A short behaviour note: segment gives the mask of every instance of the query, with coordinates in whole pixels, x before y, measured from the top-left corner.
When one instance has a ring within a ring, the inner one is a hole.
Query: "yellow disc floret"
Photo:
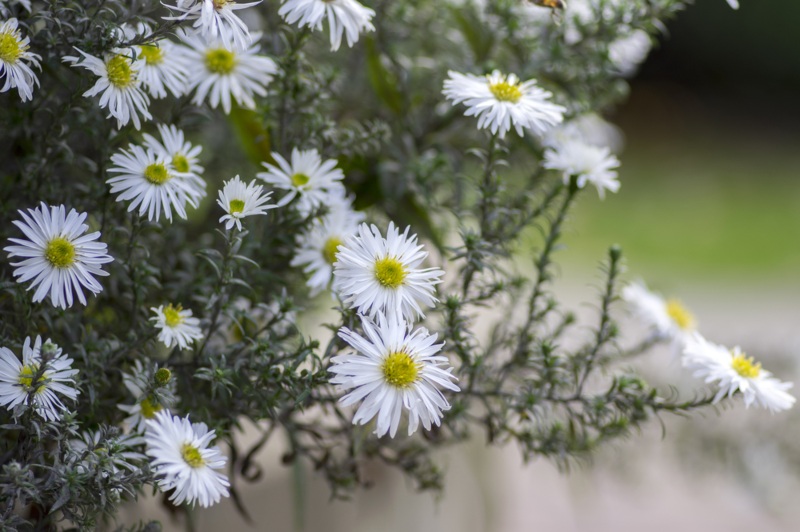
[[[172,177],[164,164],[160,163],[155,163],[147,166],[144,171],[144,176],[147,181],[155,185],[163,185]]]
[[[238,199],[234,199],[229,202],[229,214],[243,213],[245,206],[245,201]]]
[[[496,83],[490,83],[489,89],[492,94],[497,100],[514,103],[518,102],[522,96],[522,92],[516,84],[512,84],[504,80]]]
[[[341,239],[337,237],[333,236],[328,239],[324,245],[322,253],[324,258],[327,263],[332,265],[337,261],[336,256],[338,252],[338,247],[343,243]]]
[[[756,363],[752,357],[747,357],[745,353],[741,353],[734,356],[732,362],[733,369],[741,376],[745,378],[755,378],[760,374],[762,365],[760,363]]]
[[[309,182],[310,178],[308,175],[301,173],[296,173],[291,176],[291,181],[293,186],[298,188],[305,186]]]
[[[385,381],[392,386],[400,388],[405,388],[409,386],[417,380],[419,373],[419,366],[410,355],[404,352],[395,352],[388,355],[383,362],[382,369]]]
[[[68,268],[74,264],[76,251],[75,246],[69,241],[62,237],[56,237],[48,242],[44,252],[45,259],[54,267],[59,268]]]
[[[695,325],[695,319],[691,312],[679,301],[675,299],[669,299],[666,303],[666,312],[673,321],[680,329],[685,331],[694,329]]]
[[[116,55],[106,63],[107,75],[109,82],[113,85],[119,88],[124,88],[132,84],[134,80],[134,74],[131,65],[130,59],[121,55]]]
[[[181,315],[182,307],[180,304],[176,306],[169,304],[163,311],[165,319],[166,326],[173,328],[181,324],[186,320]]]
[[[25,391],[28,392],[34,387],[34,377],[40,369],[38,363],[32,363],[22,367],[19,374],[18,381]],[[44,391],[45,387],[41,381],[47,377],[43,375],[41,379],[37,379],[34,393],[40,393]]]
[[[187,173],[190,169],[190,165],[188,159],[184,155],[180,154],[175,154],[172,160],[172,164],[176,171],[183,173]]]
[[[162,49],[157,46],[153,45],[142,45],[140,48],[140,53],[141,57],[145,59],[146,64],[151,65],[157,65],[163,63],[164,58],[164,54]]]
[[[19,40],[15,34],[10,32],[0,34],[0,60],[7,63],[11,64],[15,63],[25,50],[25,48],[21,46]]]
[[[147,397],[140,402],[140,409],[142,417],[146,419],[151,419],[155,418],[156,414],[163,409],[162,405],[156,401],[148,397]]]
[[[184,460],[187,464],[193,468],[197,468],[201,467],[205,465],[205,461],[202,456],[198,448],[194,446],[189,443],[184,443],[181,448],[181,454]]]
[[[236,65],[236,59],[234,53],[223,48],[216,48],[207,51],[205,57],[205,64],[208,70],[212,73],[226,75],[232,72]]]
[[[375,274],[376,278],[381,285],[385,287],[394,289],[399,287],[404,283],[407,273],[402,263],[394,257],[386,257],[375,262]]]

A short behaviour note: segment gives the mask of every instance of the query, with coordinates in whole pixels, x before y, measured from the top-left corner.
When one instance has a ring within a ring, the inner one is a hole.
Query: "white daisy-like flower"
[[[619,167],[620,163],[607,147],[594,146],[573,138],[545,150],[543,166],[549,169],[560,171],[563,176],[564,183],[568,184],[574,176],[577,180],[577,186],[582,189],[588,182],[596,187],[599,197],[603,200],[606,189],[616,193],[620,187],[620,183],[617,179],[618,174],[614,169]]]
[[[143,90],[141,81],[139,77],[139,70],[145,61],[140,58],[133,62],[129,51],[115,50],[101,59],[75,48],[83,57],[66,56],[61,59],[75,67],[83,67],[99,77],[94,86],[82,95],[88,98],[100,94],[99,104],[100,108],[108,108],[109,116],[117,119],[117,128],[121,128],[132,121],[137,130],[141,128],[141,119],[148,120],[153,118],[148,109],[149,103],[149,97]]]
[[[34,87],[39,85],[38,79],[31,66],[41,69],[39,62],[41,56],[29,51],[30,38],[23,36],[18,27],[18,21],[15,17],[3,22],[0,26],[0,80],[2,84],[0,92],[5,92],[11,89],[16,88],[22,101],[32,100]]]
[[[309,276],[307,282],[312,297],[328,287],[333,274],[333,265],[336,261],[339,246],[356,233],[359,225],[364,219],[364,214],[353,210],[349,199],[344,198],[340,201],[334,201],[330,211],[320,219],[314,220],[310,228],[299,235],[297,239],[297,252],[289,265],[297,267],[303,267],[303,271]]]
[[[37,336],[32,347],[30,337],[26,338],[23,347],[23,358],[21,363],[12,351],[4,347],[0,347],[0,404],[10,410],[21,404],[31,405],[40,416],[49,421],[56,421],[60,416],[60,412],[68,410],[57,394],[74,401],[79,393],[75,386],[74,376],[78,373],[78,369],[72,369],[72,359],[63,354],[60,348],[48,340],[43,347],[41,337]],[[42,351],[47,356],[43,362]]]
[[[695,377],[704,379],[706,383],[716,383],[720,388],[714,399],[715,403],[726,397],[731,397],[738,391],[743,395],[745,406],[749,408],[753,404],[767,409],[773,413],[791,408],[795,402],[795,398],[786,391],[794,385],[788,382],[782,382],[775,378],[751,357],[747,357],[737,346],[732,349],[709,342],[702,337],[699,333],[695,332],[687,341],[684,350],[683,365],[693,372]]]
[[[201,198],[205,196],[205,184],[200,178],[188,173],[178,172],[173,165],[172,159],[167,152],[158,152],[135,145],[130,145],[128,150],[122,149],[110,158],[114,165],[107,172],[118,175],[107,180],[113,194],[117,194],[117,202],[132,200],[127,209],[129,213],[139,207],[139,216],[147,215],[150,221],[158,221],[162,213],[171,222],[173,207],[181,218],[187,219],[186,203],[196,208]]]
[[[182,47],[168,39],[162,38],[149,43],[135,46],[138,63],[138,78],[146,88],[151,97],[158,99],[166,98],[168,89],[177,99],[188,91],[188,73],[182,53]],[[138,23],[134,35],[147,37],[152,34],[151,28],[143,23]]]
[[[276,187],[288,191],[276,205],[283,207],[298,196],[297,209],[302,216],[308,216],[314,210],[333,201],[340,199],[345,196],[345,189],[341,182],[345,176],[342,170],[336,167],[338,161],[331,159],[323,161],[316,149],[302,151],[294,148],[291,155],[291,164],[279,154],[273,151],[272,156],[278,166],[265,162],[261,164],[268,170],[255,176]]]
[[[182,14],[172,17],[164,17],[165,20],[195,20],[193,27],[207,40],[215,40],[232,44],[240,48],[247,48],[251,41],[251,36],[246,25],[235,12],[259,4],[261,0],[249,3],[241,3],[231,0],[178,0],[177,5],[166,5],[169,9],[174,9]]]
[[[199,163],[199,155],[203,149],[201,145],[196,146],[185,140],[184,132],[173,125],[158,124],[158,129],[160,137],[160,141],[148,134],[143,135],[145,147],[171,161],[172,166],[177,173],[186,174],[186,178],[196,186],[195,190],[202,191],[201,197],[205,196],[206,182],[200,177],[204,169]]]
[[[652,329],[658,336],[675,341],[681,347],[684,340],[696,330],[696,322],[692,313],[677,299],[666,299],[648,289],[642,281],[634,281],[624,287],[622,291],[622,298],[630,307],[635,316]]]
[[[213,109],[221,104],[225,114],[230,113],[233,99],[241,106],[250,109],[255,108],[254,95],[265,97],[267,85],[277,71],[277,64],[269,57],[258,55],[257,35],[254,35],[252,43],[248,47],[238,48],[225,41],[206,41],[197,35],[187,34],[182,38],[189,47],[185,52],[186,65],[189,70],[189,90],[196,90],[192,102],[200,106],[206,99]]]
[[[146,452],[151,458],[151,464],[159,478],[158,484],[161,491],[175,490],[169,498],[175,505],[199,503],[203,507],[208,507],[220,501],[221,497],[229,496],[228,488],[230,484],[226,476],[218,471],[226,466],[227,459],[216,446],[208,447],[215,436],[215,431],[209,431],[205,423],[191,423],[188,417],[184,418],[173,416],[166,410],[158,413],[154,419],[148,420],[145,435],[147,446]]]
[[[404,409],[408,416],[408,436],[416,431],[420,422],[426,430],[430,430],[432,425],[439,425],[444,412],[451,407],[439,388],[445,388],[452,391],[460,391],[452,381],[457,379],[452,375],[447,357],[438,355],[444,344],[436,344],[437,335],[432,335],[424,328],[418,328],[412,332],[407,323],[398,316],[388,317],[378,312],[376,322],[362,315],[362,324],[366,338],[346,328],[340,329],[338,336],[355,349],[356,353],[333,356],[328,371],[336,376],[329,381],[344,391],[353,390],[339,400],[342,406],[348,406],[363,400],[353,418],[353,424],[365,424],[377,416],[376,433],[379,438],[388,432],[391,437],[395,437]]]
[[[234,178],[224,183],[223,189],[219,191],[218,204],[227,214],[218,219],[220,223],[225,222],[225,227],[228,231],[235,225],[238,230],[242,231],[241,219],[248,216],[259,215],[266,215],[268,210],[278,206],[267,204],[271,196],[271,192],[262,195],[263,185],[257,185],[255,181],[245,184],[237,174]]]
[[[489,128],[492,134],[499,134],[501,139],[513,126],[519,135],[523,137],[523,130],[528,129],[535,134],[541,135],[551,127],[561,122],[566,109],[549,101],[553,94],[539,87],[534,79],[522,82],[513,74],[505,75],[496,70],[491,75],[478,76],[450,71],[444,83],[443,95],[455,105],[463,102],[467,107],[465,116],[478,116],[478,129]]]
[[[176,306],[169,304],[166,306],[162,305],[157,308],[150,308],[157,315],[149,319],[155,322],[153,326],[161,331],[157,338],[169,348],[178,345],[180,349],[186,349],[195,340],[203,338],[199,319],[192,316],[192,311],[189,309],[184,310],[180,304]]]
[[[64,309],[73,305],[75,294],[82,305],[88,304],[82,289],[87,289],[95,295],[104,290],[95,277],[108,275],[101,266],[114,260],[107,252],[107,245],[98,241],[101,232],[85,234],[89,227],[84,222],[88,215],[72,209],[67,214],[64,206],[47,206],[43,201],[40,206],[25,212],[18,210],[23,220],[13,222],[25,235],[25,239],[10,238],[11,245],[4,248],[9,257],[22,257],[22,261],[10,264],[15,267],[13,275],[20,284],[33,280],[28,290],[36,288],[32,302],[39,302],[49,295],[52,305]]]
[[[400,314],[409,321],[424,317],[422,307],[432,307],[437,300],[434,296],[435,285],[439,283],[444,272],[438,268],[418,268],[428,255],[423,246],[418,244],[416,235],[409,236],[410,226],[402,234],[391,221],[387,230],[387,235],[384,239],[376,225],[360,224],[357,233],[340,245],[334,266],[334,289],[343,299],[344,303],[364,314],[372,316],[379,312],[389,315]]]
[[[174,393],[176,388],[175,381],[171,377],[171,372],[166,368],[157,369],[151,373],[145,369],[140,361],[136,359],[132,373],[123,373],[123,383],[128,390],[135,399],[135,403],[131,405],[121,404],[117,405],[119,409],[130,414],[124,421],[132,432],[144,433],[147,420],[154,419],[157,413],[173,406],[176,401]],[[147,391],[153,390],[153,386],[157,386],[162,392],[157,395]]]
[[[352,48],[358,40],[361,33],[375,30],[370,20],[375,16],[375,12],[354,0],[288,0],[283,3],[278,12],[289,24],[297,23],[300,28],[307,26],[317,31],[322,29],[323,20],[327,18],[330,36],[331,50],[335,51],[339,49],[343,35],[346,36],[348,46]]]

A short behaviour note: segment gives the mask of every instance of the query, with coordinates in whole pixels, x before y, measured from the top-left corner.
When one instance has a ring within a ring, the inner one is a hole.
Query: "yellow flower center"
[[[338,247],[343,243],[341,239],[335,236],[329,238],[324,245],[322,253],[324,258],[327,263],[332,265],[337,261],[336,256],[338,252]]]
[[[53,266],[57,268],[67,268],[73,265],[75,261],[75,246],[65,238],[61,237],[56,237],[48,242],[44,253],[46,260]]]
[[[291,178],[292,185],[296,187],[300,187],[305,186],[309,182],[310,178],[308,175],[301,173],[295,173]]]
[[[215,9],[218,10],[222,9],[225,6],[230,3],[231,3],[231,0],[213,0],[213,4]]]
[[[16,63],[17,59],[20,57],[27,47],[22,47],[17,37],[14,33],[4,33],[0,35],[0,60],[11,64]]]
[[[34,377],[39,370],[39,365],[36,363],[24,365],[20,371],[18,379],[19,384],[28,392],[33,387],[34,381],[33,382]],[[34,393],[38,394],[45,391],[45,386],[41,381],[37,381]],[[43,379],[47,378],[45,373],[42,378]]]
[[[174,306],[170,303],[163,311],[165,318],[165,322],[168,327],[173,328],[179,325],[185,321],[180,312],[183,310],[181,305]]]
[[[505,81],[494,83],[490,83],[489,88],[490,91],[497,100],[515,103],[519,101],[522,96],[522,92],[516,84],[512,84]]]
[[[140,56],[145,59],[146,64],[151,65],[157,65],[163,63],[164,58],[164,54],[162,49],[157,46],[153,45],[142,45],[140,48]]]
[[[741,376],[745,378],[754,378],[759,375],[762,367],[760,363],[755,363],[753,357],[747,357],[745,353],[742,353],[733,357],[732,364],[733,369]]]
[[[402,285],[406,277],[407,273],[402,263],[397,259],[390,257],[386,257],[375,262],[375,274],[376,278],[381,285],[385,287],[394,289]]]
[[[382,371],[386,382],[391,385],[400,388],[406,388],[416,381],[419,373],[419,367],[412,357],[408,354],[403,352],[395,352],[387,356],[384,361],[382,367]]]
[[[107,75],[109,82],[113,85],[119,88],[124,88],[133,83],[134,77],[129,58],[121,55],[116,55],[106,63]]]
[[[181,448],[181,453],[184,460],[189,466],[193,468],[197,468],[201,467],[205,465],[205,461],[202,456],[198,448],[188,443],[184,443]]]
[[[155,418],[156,414],[163,409],[163,406],[157,402],[152,400],[148,397],[140,402],[141,415],[146,419],[151,419]]]
[[[229,213],[234,214],[243,212],[245,205],[245,201],[238,199],[232,199],[229,204]]]
[[[666,303],[666,311],[669,317],[677,324],[679,328],[685,331],[693,329],[695,325],[695,320],[692,314],[681,302],[676,299],[669,299]]]
[[[145,169],[144,174],[145,179],[152,184],[157,185],[162,185],[168,181],[171,177],[165,165],[160,163],[149,164]]]
[[[172,160],[172,164],[176,171],[183,173],[187,173],[190,169],[190,165],[188,159],[184,155],[180,154],[175,154]]]
[[[231,73],[236,65],[236,59],[233,53],[223,48],[217,48],[206,51],[205,62],[206,67],[210,72],[218,74],[226,75]]]

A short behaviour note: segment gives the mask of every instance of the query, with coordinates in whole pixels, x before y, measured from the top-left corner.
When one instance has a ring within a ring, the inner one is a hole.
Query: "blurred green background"
[[[595,264],[611,242],[622,244],[634,274],[672,284],[688,279],[759,284],[800,284],[797,272],[800,265],[800,44],[796,29],[800,16],[800,2],[789,0],[743,0],[741,10],[733,11],[724,0],[701,0],[668,25],[668,31],[632,82],[631,97],[609,117],[624,130],[626,142],[620,173],[621,191],[601,202],[590,191],[572,217],[574,231],[563,259],[569,264]]]

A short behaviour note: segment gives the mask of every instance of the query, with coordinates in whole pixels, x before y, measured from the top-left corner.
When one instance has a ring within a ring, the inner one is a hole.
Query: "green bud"
[[[171,371],[166,368],[161,368],[156,371],[154,379],[158,386],[164,386],[170,382],[171,376]]]

